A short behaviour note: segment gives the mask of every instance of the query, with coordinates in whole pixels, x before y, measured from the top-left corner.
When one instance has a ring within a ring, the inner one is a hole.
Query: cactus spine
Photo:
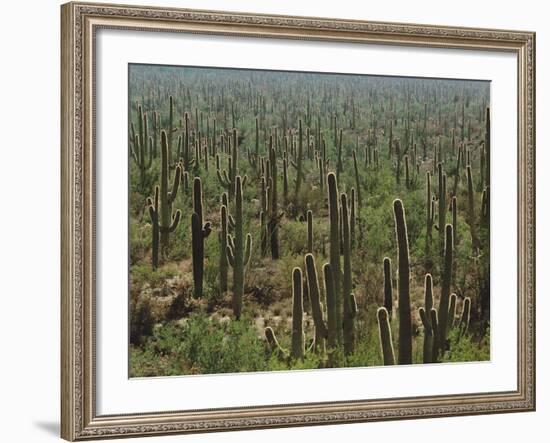
[[[292,324],[291,347],[291,357],[294,359],[302,359],[304,355],[304,343],[303,320],[303,305],[302,282],[302,273],[300,268],[294,267],[292,275],[292,291],[293,295],[292,314]]]
[[[399,336],[398,359],[398,364],[412,364],[412,328],[409,287],[410,274],[409,263],[409,252],[407,228],[406,224],[405,211],[401,200],[397,199],[393,202],[395,222],[396,234],[398,249],[398,298],[399,320]]]
[[[203,223],[202,190],[202,185],[200,177],[195,177],[193,184],[193,212],[191,220],[192,236],[193,280],[194,278],[194,294],[196,298],[202,297],[203,289],[204,261],[204,239],[211,233],[211,226],[210,222]]]
[[[395,358],[390,325],[389,320],[389,315],[386,308],[382,307],[377,310],[377,316],[379,328],[379,335],[383,360],[383,365],[395,365]]]
[[[234,314],[237,320],[240,319],[242,307],[242,299],[244,292],[244,284],[245,268],[248,264],[251,256],[252,238],[250,233],[246,233],[246,241],[244,233],[243,212],[242,179],[238,174],[236,178],[235,201],[234,236],[228,235],[227,257],[230,264],[233,268],[233,295],[232,302]]]

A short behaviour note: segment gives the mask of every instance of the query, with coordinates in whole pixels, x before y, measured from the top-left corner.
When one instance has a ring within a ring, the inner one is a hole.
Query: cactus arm
[[[173,217],[172,221],[169,227],[168,226],[168,230],[170,233],[174,232],[178,225],[180,221],[181,215],[181,211],[178,209],[175,213]]]
[[[228,261],[231,266],[234,267],[235,267],[235,258],[232,246],[228,244],[226,249]]]
[[[245,251],[243,261],[244,266],[247,266],[249,262],[251,257],[252,245],[252,237],[250,233],[248,233],[246,237],[245,247]]]
[[[181,178],[181,168],[178,164],[176,167],[174,180],[171,191],[169,192],[168,197],[168,203],[171,204],[173,203],[177,195]]]

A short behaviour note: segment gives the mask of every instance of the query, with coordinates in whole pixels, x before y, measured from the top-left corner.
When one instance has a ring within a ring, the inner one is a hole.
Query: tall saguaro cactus
[[[355,336],[354,321],[356,313],[356,305],[352,291],[351,249],[350,223],[349,216],[349,212],[347,200],[347,194],[341,193],[341,200],[343,236],[343,290],[342,294],[343,298],[343,327],[344,351],[346,355],[353,354],[355,346]]]
[[[236,319],[240,319],[242,307],[242,300],[244,292],[244,286],[245,268],[248,264],[251,256],[252,238],[250,233],[244,234],[243,207],[242,182],[241,176],[237,175],[235,179],[236,181],[235,197],[234,236],[228,235],[227,257],[230,264],[233,268],[233,296],[232,300],[233,310]]]
[[[452,275],[453,253],[453,228],[451,224],[447,224],[445,228],[445,245],[444,266],[442,280],[441,292],[438,309],[439,329],[439,346],[444,350],[447,338],[449,315],[450,295]]]
[[[138,108],[138,134],[135,134],[132,141],[132,146],[131,153],[140,173],[140,184],[143,189],[145,187],[147,180],[147,172],[152,165],[153,151],[153,145],[152,138],[148,136],[148,127],[147,114],[143,113],[141,105]]]
[[[219,280],[220,288],[220,293],[227,291],[228,285],[228,262],[226,250],[227,250],[228,221],[227,207],[223,203],[220,209],[220,213],[221,229],[219,234],[220,250],[219,256],[220,262],[220,276]]]
[[[168,247],[169,237],[169,233],[173,232],[177,227],[179,223],[181,213],[178,209],[172,217],[172,210],[172,205],[175,200],[179,187],[181,175],[181,170],[180,165],[176,166],[174,180],[172,184],[171,190],[169,190],[169,185],[168,170],[169,166],[168,161],[168,145],[165,131],[161,131],[161,176],[159,192],[159,202],[158,209],[160,213],[159,221],[160,245],[163,251]]]
[[[192,255],[193,267],[194,289],[194,294],[196,298],[202,297],[203,290],[204,262],[204,239],[211,233],[211,226],[210,222],[203,223],[202,190],[202,185],[200,177],[195,177],[193,184],[193,213],[191,218],[192,238]]]
[[[293,295],[292,314],[291,354],[291,357],[295,359],[302,359],[304,355],[304,342],[303,319],[303,304],[302,281],[302,273],[300,268],[294,267],[292,275],[292,291]]]
[[[399,336],[398,359],[398,364],[412,364],[412,327],[409,286],[410,282],[409,255],[408,237],[406,224],[405,211],[401,200],[397,199],[393,202],[396,234],[398,249],[398,298],[399,320]]]
[[[291,165],[295,168],[296,172],[295,187],[295,198],[298,197],[303,179],[303,138],[302,121],[300,118],[299,122],[298,139],[298,150],[297,155],[295,161],[291,161]]]
[[[335,302],[336,318],[337,341],[341,344],[342,319],[341,312],[340,273],[340,232],[338,192],[336,175],[332,172],[327,175],[329,211],[330,233],[330,263],[333,279]]]

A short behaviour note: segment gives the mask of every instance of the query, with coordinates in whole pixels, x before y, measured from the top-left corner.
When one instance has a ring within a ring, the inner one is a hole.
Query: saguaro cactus
[[[298,150],[297,155],[295,161],[291,161],[291,165],[295,168],[296,172],[295,187],[295,197],[297,197],[300,191],[301,186],[303,179],[303,140],[302,121],[300,118],[299,122],[298,139]]]
[[[379,328],[379,336],[384,365],[395,365],[395,358],[390,324],[389,321],[389,315],[386,308],[382,307],[377,310],[377,316]]]
[[[234,220],[235,226],[234,230],[235,236],[228,236],[227,254],[229,263],[233,268],[233,296],[232,300],[233,310],[236,319],[240,319],[242,307],[242,299],[244,292],[244,284],[245,268],[248,264],[251,256],[252,238],[250,233],[246,233],[246,241],[244,233],[243,210],[242,181],[241,177],[237,175],[236,179],[235,202],[235,213]]]
[[[277,189],[278,177],[277,178],[278,173],[276,151],[273,141],[273,137],[270,135],[269,144],[269,160],[270,173],[268,199],[268,211],[269,215],[268,230],[269,239],[272,259],[277,260],[279,257],[279,246],[278,233],[280,216],[278,212],[278,193]]]
[[[470,319],[471,300],[469,297],[465,297],[463,304],[463,307],[459,325],[460,329],[460,334],[461,336],[467,333],[469,327]]]
[[[332,349],[336,347],[338,343],[337,314],[337,305],[336,292],[334,282],[333,272],[330,264],[326,262],[323,266],[324,285],[326,297],[327,311],[328,346]]]
[[[355,335],[354,324],[356,304],[352,292],[351,250],[350,224],[349,219],[349,212],[346,193],[341,193],[341,200],[342,217],[343,235],[343,290],[342,294],[343,298],[343,328],[344,350],[346,355],[353,354],[355,346]]]
[[[140,173],[140,184],[143,189],[145,187],[147,179],[147,172],[152,165],[153,151],[153,145],[152,138],[148,136],[148,129],[147,114],[142,112],[142,107],[138,105],[138,134],[135,134],[132,141],[132,146],[131,153]]]
[[[391,271],[391,258],[385,257],[383,262],[384,284],[384,296],[383,305],[387,311],[390,319],[392,318],[393,304],[393,287]]]
[[[434,333],[430,316],[430,313],[433,307],[433,283],[431,274],[426,274],[425,278],[424,293],[424,308],[419,308],[419,314],[424,327],[423,363],[432,363],[434,360],[433,351]]]
[[[228,159],[228,169],[220,170],[218,168],[216,172],[218,180],[223,187],[227,190],[229,199],[231,201],[235,195],[236,185],[236,178],[238,174],[238,136],[237,129],[232,129],[232,140],[231,144],[232,152]],[[242,186],[244,186],[245,178],[242,178],[243,183]]]
[[[468,163],[467,168],[468,197],[468,223],[470,227],[470,230],[472,242],[472,249],[475,255],[479,249],[480,244],[479,239],[477,232],[475,211],[474,200],[474,192],[472,174],[471,166]]]
[[[320,294],[317,271],[314,256],[309,252],[305,257],[305,262],[308,287],[308,292],[311,304],[312,312],[315,328],[315,340],[314,344],[316,352],[323,352],[324,346],[324,340],[328,338],[328,331],[323,316],[323,308],[320,299]]]
[[[330,233],[330,265],[332,272],[334,287],[336,317],[336,321],[337,341],[341,343],[342,320],[341,311],[340,278],[340,240],[339,217],[339,211],[338,192],[336,175],[332,172],[327,175],[329,211]]]
[[[201,178],[195,176],[193,184],[193,213],[191,218],[192,238],[192,256],[193,268],[194,290],[194,294],[196,298],[202,297],[203,289],[204,261],[204,239],[211,233],[211,226],[210,222],[203,223],[202,190]]]
[[[183,170],[187,172],[191,171],[192,168],[195,161],[191,155],[190,142],[189,119],[189,114],[186,112],[184,115],[184,124],[183,147],[182,159],[183,163]]]
[[[412,364],[412,327],[409,286],[410,281],[409,256],[408,236],[406,223],[405,212],[402,201],[398,199],[393,202],[397,243],[398,247],[398,298],[399,320],[399,336],[398,359],[398,364]]]
[[[447,224],[445,230],[445,251],[444,266],[442,280],[441,292],[438,309],[439,329],[439,344],[442,348],[444,350],[447,338],[449,316],[450,296],[450,291],[452,275],[453,253],[453,228],[451,224]]]
[[[304,355],[304,342],[303,319],[303,304],[302,281],[302,273],[300,268],[294,267],[292,275],[292,291],[293,295],[292,314],[291,357],[294,359],[302,359]]]
[[[163,251],[168,247],[169,233],[173,232],[177,227],[179,223],[181,213],[178,209],[172,217],[172,205],[176,197],[180,182],[181,174],[181,170],[180,165],[176,166],[174,179],[170,192],[168,189],[168,147],[166,134],[164,130],[161,133],[161,176],[159,192],[159,203],[158,208],[154,209],[160,211],[159,223],[160,239],[160,244]]]
[[[357,198],[357,202],[360,209],[362,201],[361,198],[361,193],[360,178],[359,174],[357,158],[356,152],[354,149],[352,153],[353,157],[354,168],[355,174],[356,188]]]
[[[159,238],[160,234],[159,223],[159,189],[156,185],[154,199],[148,198],[147,200],[147,204],[151,220],[152,230],[152,268],[157,269],[159,262]],[[179,216],[178,219],[179,222]]]
[[[219,256],[220,262],[220,276],[219,280],[220,288],[220,293],[227,291],[228,285],[228,261],[226,252],[227,248],[228,220],[227,208],[223,203],[220,209],[220,213],[221,229],[219,234],[220,250]]]
[[[433,220],[434,216],[432,208],[431,182],[431,176],[429,170],[426,173],[426,243],[425,248],[426,254],[430,253],[432,237]]]
[[[444,231],[446,222],[446,211],[447,207],[446,202],[446,177],[443,171],[443,167],[441,163],[438,163],[438,224],[440,245],[440,249],[441,255],[443,255],[444,235],[445,235]]]
[[[307,252],[309,253],[313,253],[313,230],[312,211],[308,210],[306,215],[307,223]]]

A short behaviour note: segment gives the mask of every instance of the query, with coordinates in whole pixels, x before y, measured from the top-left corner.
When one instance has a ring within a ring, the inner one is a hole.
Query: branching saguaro
[[[234,218],[235,222],[234,235],[229,235],[228,239],[227,254],[228,260],[233,269],[233,295],[232,300],[233,312],[236,319],[240,319],[242,310],[242,302],[244,291],[244,285],[245,269],[251,259],[252,238],[251,234],[247,233],[245,238],[244,228],[243,211],[242,178],[239,175],[236,178],[235,203],[235,214]]]

